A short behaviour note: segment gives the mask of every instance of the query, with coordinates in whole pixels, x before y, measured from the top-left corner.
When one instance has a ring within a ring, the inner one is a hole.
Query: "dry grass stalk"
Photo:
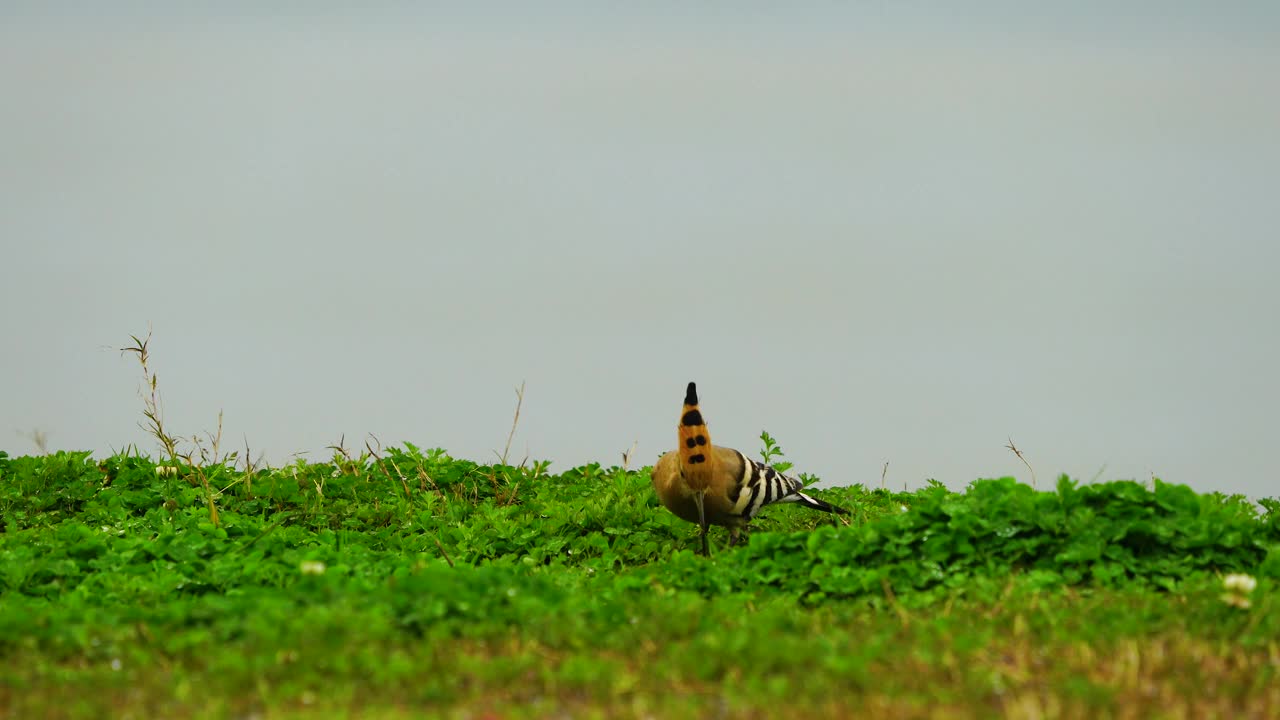
[[[1034,469],[1015,445],[1010,436],[1007,446],[1006,447],[1014,453],[1023,463],[1031,473],[1032,479],[1032,484],[1033,488],[1038,488],[1036,476]]]

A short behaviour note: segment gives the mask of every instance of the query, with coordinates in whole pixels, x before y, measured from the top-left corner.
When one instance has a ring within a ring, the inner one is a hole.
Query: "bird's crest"
[[[697,490],[705,489],[709,484],[714,470],[714,455],[710,436],[699,406],[695,382],[690,382],[687,387],[686,395],[678,427],[678,449],[680,454],[681,468],[690,489]]]

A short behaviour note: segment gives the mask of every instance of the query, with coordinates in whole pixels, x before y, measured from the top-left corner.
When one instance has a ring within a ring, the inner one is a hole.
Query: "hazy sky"
[[[45,430],[54,449],[156,449],[141,428],[137,362],[114,350],[153,327],[153,360],[171,429],[187,435],[213,429],[222,409],[227,442],[282,463],[296,452],[316,461],[345,433],[347,444],[411,442],[487,462],[504,446],[519,383],[528,387],[513,450],[564,468],[594,460],[613,465],[634,441],[645,465],[673,445],[685,382],[698,381],[714,442],[754,452],[766,427],[797,465],[833,484],[879,484],[884,461],[893,486],[1029,473],[1004,446],[1011,435],[1046,485],[1063,472],[1084,480],[1151,477],[1255,496],[1280,494],[1276,457],[1280,288],[1280,6],[1273,3],[1069,3],[1049,12],[1031,3],[722,4],[693,11],[683,3],[484,6],[490,14],[395,3],[348,11],[333,3],[221,3],[218,10],[157,10],[136,1],[89,14],[45,2],[0,4],[1,449],[32,452],[26,432]]]

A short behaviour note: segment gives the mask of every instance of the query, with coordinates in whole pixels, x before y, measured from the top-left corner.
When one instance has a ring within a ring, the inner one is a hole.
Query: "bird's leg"
[[[701,530],[701,551],[704,556],[709,556],[708,537],[708,525],[705,514],[704,503],[704,498],[705,490],[694,493],[694,498],[699,517],[699,523]]]

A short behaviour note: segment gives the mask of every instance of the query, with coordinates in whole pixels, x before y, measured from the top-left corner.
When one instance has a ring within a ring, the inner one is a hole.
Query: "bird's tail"
[[[820,499],[811,496],[799,491],[798,490],[784,500],[797,503],[813,509],[835,514],[844,515],[850,514],[848,510],[831,504]]]
[[[812,509],[840,515],[848,515],[849,511],[802,492],[804,483],[800,478],[780,473],[771,467],[765,467],[761,474],[766,487],[765,500],[766,504],[772,501],[796,503]]]

